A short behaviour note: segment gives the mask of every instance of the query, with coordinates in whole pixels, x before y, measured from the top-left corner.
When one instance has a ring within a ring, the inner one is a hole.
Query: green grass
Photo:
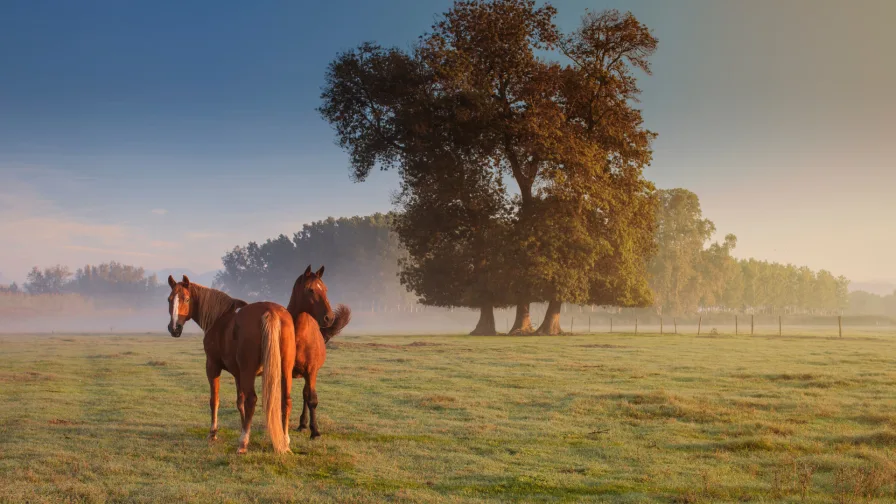
[[[896,361],[891,337],[869,335],[840,339],[816,336],[754,337],[712,337],[604,334],[568,337],[338,337],[319,379],[321,440],[293,433],[291,456],[274,456],[257,413],[249,456],[236,456],[238,425],[233,382],[227,373],[222,381],[221,440],[208,443],[208,397],[201,340],[195,336],[176,340],[164,335],[122,336],[0,336],[0,502],[618,502],[622,503],[773,502],[893,502],[896,497]]]

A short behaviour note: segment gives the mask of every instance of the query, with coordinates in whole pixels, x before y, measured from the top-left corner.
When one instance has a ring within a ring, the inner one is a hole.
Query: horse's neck
[[[287,310],[294,319],[301,313],[306,313],[310,314],[310,307],[303,299],[297,300],[292,296],[288,305]]]
[[[207,332],[221,316],[229,310],[233,304],[233,299],[228,296],[223,292],[195,284],[190,286],[192,301],[197,304],[193,307],[196,311],[193,317],[194,321],[199,325],[203,332]]]

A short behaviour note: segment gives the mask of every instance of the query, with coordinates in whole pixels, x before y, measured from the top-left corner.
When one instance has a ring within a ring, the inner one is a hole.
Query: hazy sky
[[[366,40],[406,47],[450,5],[450,1],[378,0],[200,2],[4,0],[0,7],[0,272],[6,280],[22,280],[32,265],[99,263],[113,259],[150,268],[183,267],[202,272],[220,267],[220,257],[235,245],[294,232],[306,222],[327,217],[387,211],[398,179],[392,173],[377,173],[362,185],[349,181],[346,156],[334,145],[332,130],[315,112],[326,65],[339,52]],[[705,215],[716,223],[720,234],[734,232],[739,238],[737,255],[825,268],[855,280],[896,279],[896,124],[896,2],[889,0],[697,0],[609,1],[559,0],[558,25],[571,30],[586,8],[629,10],[654,30],[660,41],[653,76],[641,78],[646,125],[659,133],[649,177],[661,188],[685,187],[699,194]]]

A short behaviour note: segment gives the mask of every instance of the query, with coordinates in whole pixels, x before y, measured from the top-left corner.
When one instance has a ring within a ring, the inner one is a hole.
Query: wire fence
[[[635,317],[616,317],[609,315],[580,314],[562,314],[560,318],[561,331],[570,334],[634,334],[706,336],[804,336],[850,337],[868,335],[896,335],[896,323],[885,317],[839,316],[769,316],[737,315],[688,318],[680,319],[673,317],[649,317],[642,319]]]

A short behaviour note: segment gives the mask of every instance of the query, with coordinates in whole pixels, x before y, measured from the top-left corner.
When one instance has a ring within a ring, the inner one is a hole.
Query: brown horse
[[[205,333],[203,342],[206,355],[206,370],[210,388],[211,425],[208,439],[217,440],[220,375],[223,369],[234,375],[237,392],[237,405],[242,421],[238,453],[246,453],[257,397],[255,390],[255,376],[263,375],[263,400],[267,428],[275,453],[289,452],[289,419],[291,404],[292,371],[296,348],[293,319],[281,305],[267,302],[248,303],[231,297],[223,292],[192,283],[185,275],[180,283],[169,276],[168,281],[172,291],[168,299],[171,320],[168,326],[169,333],[174,337],[180,337],[185,321],[193,319]]]
[[[314,439],[320,436],[316,416],[318,401],[316,390],[316,381],[317,373],[326,360],[326,342],[341,332],[351,319],[351,311],[346,305],[339,305],[335,313],[331,310],[327,294],[327,288],[322,279],[324,267],[312,274],[310,264],[303,274],[295,281],[287,309],[294,320],[296,339],[295,365],[293,369],[293,379],[301,375],[305,381],[303,392],[303,409],[297,430],[301,431],[309,427],[310,416],[310,438]]]

